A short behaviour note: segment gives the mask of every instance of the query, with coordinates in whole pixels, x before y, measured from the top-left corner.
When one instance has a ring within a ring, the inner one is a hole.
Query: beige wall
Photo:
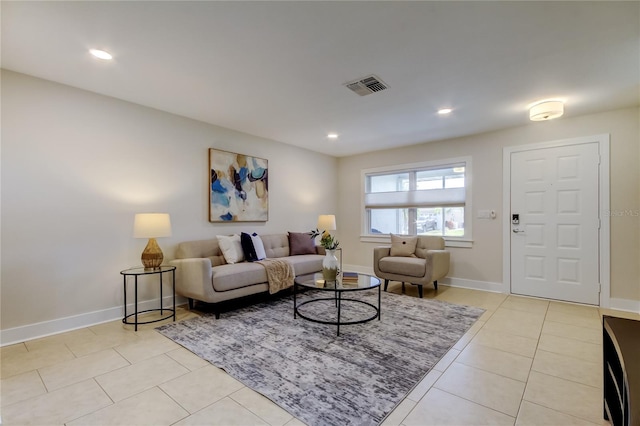
[[[3,70],[1,100],[1,265],[0,286],[2,331],[57,320],[72,328],[74,318],[96,312],[120,312],[122,300],[122,282],[118,271],[137,265],[146,241],[131,238],[135,212],[163,211],[171,213],[174,236],[158,240],[169,260],[177,242],[248,230],[263,233],[307,230],[315,226],[318,213],[336,213],[345,264],[371,267],[373,243],[360,243],[360,169],[469,155],[473,157],[473,209],[502,209],[502,147],[604,133],[611,134],[611,209],[618,212],[640,212],[639,137],[640,111],[636,108],[533,124],[508,130],[337,159],[331,157],[31,77]],[[212,147],[269,158],[270,178],[270,219],[267,223],[212,224],[207,221],[207,149]],[[453,248],[452,277],[492,282],[502,282],[502,217],[492,221],[473,219],[474,245],[471,249]],[[632,214],[611,217],[611,296],[616,298],[639,300],[640,231],[639,218]],[[142,294],[144,300],[158,297],[152,290]]]
[[[471,155],[473,167],[473,248],[451,248],[453,262],[449,277],[502,284],[502,225],[502,152],[504,147],[601,134],[610,134],[611,210],[623,214],[611,216],[611,297],[640,301],[640,216],[640,182],[639,165],[640,145],[639,108],[631,108],[572,118],[568,117],[549,122],[531,123],[524,126],[500,131],[341,158],[339,162],[339,236],[343,246],[345,264],[372,267],[372,248],[378,244],[360,242],[361,214],[359,203],[361,192],[361,169]],[[477,220],[475,212],[480,209],[495,209],[498,213],[497,220]]]
[[[136,212],[167,212],[171,214],[173,237],[158,239],[167,259],[171,259],[176,243],[187,240],[212,238],[216,235],[245,231],[272,233],[291,231],[305,232],[315,227],[318,213],[336,213],[337,162],[335,158],[181,117],[9,71],[2,71],[1,248],[1,325],[3,330],[58,319],[64,327],[80,326],[84,318],[72,319],[96,312],[119,316],[123,297],[120,270],[138,265],[146,241],[132,238],[133,217]],[[208,222],[208,151],[210,147],[258,156],[269,160],[270,213],[267,223],[213,224]],[[142,300],[158,297],[157,290],[142,293]],[[41,326],[35,333],[48,329]]]

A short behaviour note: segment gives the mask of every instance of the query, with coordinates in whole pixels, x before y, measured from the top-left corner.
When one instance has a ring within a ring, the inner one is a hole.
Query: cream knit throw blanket
[[[295,274],[292,264],[284,260],[274,259],[265,259],[254,263],[261,263],[265,268],[267,275],[269,287],[269,293],[273,294],[279,291],[293,286],[294,282]]]

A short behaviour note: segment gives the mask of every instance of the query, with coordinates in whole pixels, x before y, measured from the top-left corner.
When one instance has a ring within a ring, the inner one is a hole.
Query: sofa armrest
[[[171,265],[176,266],[176,292],[182,296],[207,302],[213,300],[214,292],[212,282],[212,267],[210,259],[206,258],[189,258],[185,259],[176,259],[169,262]]]
[[[431,281],[437,280],[444,277],[448,274],[449,270],[450,262],[450,252],[446,250],[428,250],[426,254],[427,266],[427,274],[430,269],[431,271]]]

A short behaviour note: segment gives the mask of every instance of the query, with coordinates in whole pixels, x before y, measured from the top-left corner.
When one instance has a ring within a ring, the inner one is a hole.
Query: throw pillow
[[[220,248],[227,263],[232,264],[240,262],[244,260],[244,256],[241,243],[241,239],[239,235],[236,234],[231,236],[217,236],[218,241]]]
[[[254,232],[251,236],[257,259],[258,260],[262,260],[266,258],[266,254],[263,242],[259,235],[255,233]]]
[[[400,257],[415,257],[414,253],[417,245],[418,236],[409,236],[390,234],[392,244],[390,254],[391,256]]]
[[[310,237],[309,233],[299,233],[289,232],[288,235],[289,241],[290,255],[316,254],[315,240]]]
[[[240,238],[241,236],[241,244],[244,256],[247,261],[252,262],[258,260],[256,252],[252,238],[249,234],[242,232]]]

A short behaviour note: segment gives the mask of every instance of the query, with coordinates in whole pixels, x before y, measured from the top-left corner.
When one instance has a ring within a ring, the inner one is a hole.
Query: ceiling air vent
[[[371,75],[364,78],[346,83],[345,86],[360,96],[364,96],[387,89],[389,86],[376,76],[375,75]]]

